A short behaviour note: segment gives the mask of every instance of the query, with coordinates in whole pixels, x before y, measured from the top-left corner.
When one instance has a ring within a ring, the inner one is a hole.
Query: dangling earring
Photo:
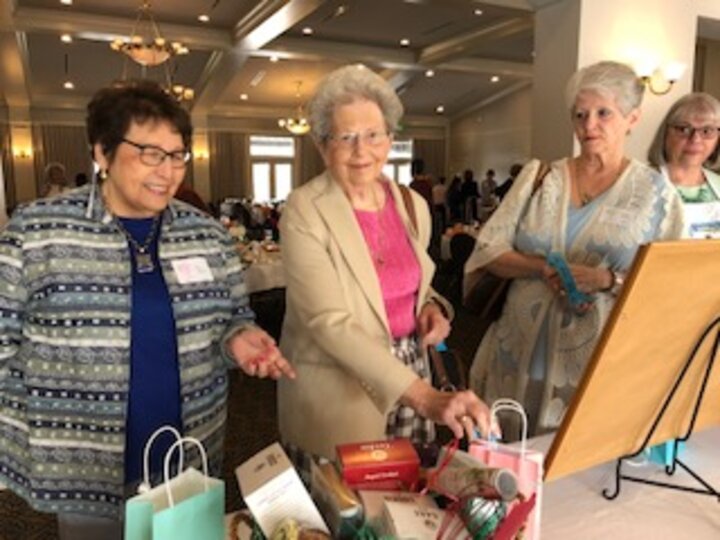
[[[99,174],[99,178],[102,180],[106,180],[108,177],[108,171],[105,169],[101,169],[98,174]]]

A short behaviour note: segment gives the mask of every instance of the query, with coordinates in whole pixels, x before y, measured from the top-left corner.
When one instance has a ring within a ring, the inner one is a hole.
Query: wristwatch
[[[608,269],[610,271],[612,278],[611,286],[603,290],[614,296],[618,295],[621,289],[624,284],[624,274]]]

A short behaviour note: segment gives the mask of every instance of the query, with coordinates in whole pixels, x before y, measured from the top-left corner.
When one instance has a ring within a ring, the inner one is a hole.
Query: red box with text
[[[407,439],[388,440],[340,445],[336,447],[339,462],[344,480],[350,486],[356,488],[361,486],[366,489],[371,489],[375,486],[379,489],[386,489],[394,487],[398,489],[407,489],[417,482],[419,473],[420,459],[411,442]]]

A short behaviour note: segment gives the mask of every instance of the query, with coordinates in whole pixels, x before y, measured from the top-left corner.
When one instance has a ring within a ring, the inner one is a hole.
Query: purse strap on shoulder
[[[409,217],[411,223],[413,227],[414,232],[417,233],[418,229],[417,218],[414,205],[412,201],[412,196],[408,187],[403,185],[398,185],[401,194],[406,211]]]

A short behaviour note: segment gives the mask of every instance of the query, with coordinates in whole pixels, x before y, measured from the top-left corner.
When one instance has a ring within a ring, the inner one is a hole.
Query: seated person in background
[[[349,65],[332,72],[319,85],[309,107],[313,137],[328,170],[291,192],[281,218],[282,253],[287,282],[287,307],[280,346],[298,372],[298,380],[278,386],[280,436],[301,470],[307,471],[311,455],[333,459],[338,444],[407,436],[417,444],[432,442],[435,435],[434,423],[447,424],[458,437],[478,424],[487,433],[488,409],[473,392],[442,392],[432,387],[426,348],[438,344],[449,334],[452,307],[430,287],[435,267],[426,250],[432,233],[427,203],[411,189],[407,193],[416,215],[417,228],[412,225],[399,186],[382,174],[402,112],[402,104],[390,85],[381,77],[364,66]]]
[[[65,166],[58,162],[49,162],[44,169],[44,178],[43,187],[41,191],[41,197],[51,197],[65,192],[71,189],[66,175]]]
[[[489,402],[501,397],[514,398],[524,405],[529,417],[530,436],[557,428],[574,393],[616,297],[617,292],[639,246],[655,240],[678,238],[682,232],[682,205],[674,188],[660,173],[625,155],[624,145],[628,131],[638,122],[644,87],[630,67],[614,62],[600,62],[575,72],[567,85],[566,98],[581,154],[554,162],[538,190],[532,193],[540,163],[535,159],[520,172],[517,184],[480,232],[476,247],[465,267],[466,274],[483,267],[500,277],[512,278],[501,316],[489,328],[478,349],[470,372],[471,388]],[[558,274],[545,263],[551,251],[563,254],[579,290],[593,296],[593,302],[570,307]]]
[[[714,96],[704,93],[692,93],[679,99],[670,109],[659,127],[649,151],[648,158],[649,162],[667,176],[675,186],[683,200],[686,226],[686,236],[697,238],[720,238],[720,175],[712,170],[718,166],[720,150],[720,103]]]
[[[183,182],[178,189],[175,195],[176,199],[183,201],[208,214],[211,215],[210,208],[205,203],[198,193],[187,183]]]

